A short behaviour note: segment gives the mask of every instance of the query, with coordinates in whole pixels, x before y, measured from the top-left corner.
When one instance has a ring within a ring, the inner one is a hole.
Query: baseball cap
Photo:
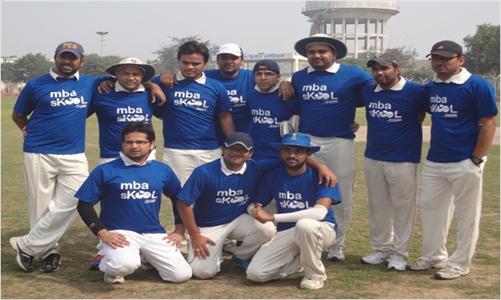
[[[231,54],[238,57],[242,57],[243,59],[243,52],[241,48],[241,47],[234,43],[228,43],[220,46],[216,54],[216,55],[225,54]]]
[[[463,55],[462,47],[458,44],[452,41],[447,40],[443,40],[438,42],[433,45],[431,50],[429,54],[425,56],[428,57],[432,55],[437,55],[445,57],[450,57],[450,58]]]
[[[152,78],[153,78],[155,74],[155,70],[153,66],[146,64],[143,63],[140,59],[132,57],[127,57],[123,59],[118,63],[107,68],[106,72],[114,76],[116,72],[120,67],[125,66],[135,66],[141,68],[143,71],[143,78],[142,82],[144,82],[148,81]]]
[[[261,69],[266,69],[271,71],[277,74],[277,75],[280,74],[279,66],[278,65],[275,61],[271,60],[260,60],[255,64],[253,69],[253,73],[255,73]]]
[[[312,153],[314,153],[320,150],[320,147],[312,144],[309,136],[303,133],[299,132],[294,132],[296,133],[289,133],[285,135],[282,139],[281,143],[272,143],[273,145],[278,146],[293,146],[298,147],[305,148],[309,149]]]
[[[57,46],[56,50],[55,51],[55,56],[57,56],[61,54],[61,53],[68,52],[72,53],[79,58],[83,56],[84,52],[84,50],[82,46],[78,43],[71,41],[66,41]]]
[[[239,144],[246,148],[247,150],[251,150],[253,147],[253,141],[249,134],[248,134],[244,132],[235,132],[226,137],[226,138],[224,142],[224,146],[226,147],[230,147]]]
[[[371,68],[375,65],[379,65],[385,67],[393,66],[394,67],[398,67],[398,64],[393,60],[389,58],[383,57],[377,57],[372,59],[367,62],[367,67]]]

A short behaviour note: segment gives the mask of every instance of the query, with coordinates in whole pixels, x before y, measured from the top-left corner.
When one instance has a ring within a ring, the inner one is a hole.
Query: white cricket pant
[[[33,256],[45,257],[49,254],[58,252],[58,241],[74,222],[77,216],[77,199],[73,196],[88,175],[88,165],[85,153],[66,155],[30,153],[24,152],[24,166],[30,214],[30,232],[19,239],[19,245],[22,250]]]
[[[202,235],[214,241],[215,245],[208,245],[209,256],[204,259],[194,257],[192,246],[190,242],[188,249],[188,262],[190,263],[194,276],[201,279],[213,278],[220,270],[220,266],[223,260],[222,255],[223,246],[226,239],[231,239],[242,240],[242,244],[234,249],[233,254],[240,259],[248,260],[255,254],[260,246],[271,239],[276,234],[276,228],[274,224],[270,222],[263,224],[259,222],[247,214],[243,214],[228,224],[209,227],[200,227],[200,231]]]
[[[469,268],[473,257],[479,233],[479,225],[482,201],[482,174],[485,162],[478,167],[472,163],[469,158],[459,162],[449,163],[437,163],[426,160],[421,179],[420,207],[423,232],[423,241],[421,259],[429,261],[442,261],[448,259],[449,265],[461,268]],[[446,246],[448,231],[455,212],[457,226],[456,249],[449,259]]]
[[[355,157],[356,157],[354,140],[331,137],[318,137],[310,135],[312,143],[322,147],[317,153],[313,154],[313,158],[326,165],[335,173],[338,178],[338,185],[341,196],[342,203],[335,205],[333,208],[337,224],[338,225],[335,246],[344,247],[345,236],[348,230],[352,215],[352,198],[356,166],[355,165]]]
[[[123,234],[129,242],[128,246],[116,248],[114,249],[102,241],[104,256],[100,263],[99,267],[102,272],[116,276],[124,276],[129,275],[136,271],[141,265],[141,261],[140,254],[158,271],[161,278],[165,281],[173,282],[177,283],[186,281],[191,278],[192,274],[191,268],[175,245],[168,244],[165,233],[157,233],[141,234],[133,231],[123,230],[113,230],[110,232],[117,232]]]
[[[371,159],[366,157],[364,161],[364,168],[366,183],[368,191],[368,212],[369,238],[373,251],[392,252],[396,253],[402,256],[407,257],[415,221],[416,208],[417,204],[417,168],[418,164],[407,162],[389,162]]]
[[[331,223],[322,222],[307,218],[299,220],[293,228],[278,232],[272,240],[261,246],[261,247],[252,260],[246,272],[248,279],[257,282],[264,282],[281,278],[300,271],[300,267],[304,268],[305,276],[312,279],[325,281],[327,279],[325,268],[321,260],[322,251],[327,249],[332,246],[336,238],[336,234]]]
[[[195,168],[201,165],[215,160],[221,158],[221,149],[219,148],[211,150],[199,150],[177,149],[164,148],[163,157],[163,161],[167,163],[171,167],[183,186]]]

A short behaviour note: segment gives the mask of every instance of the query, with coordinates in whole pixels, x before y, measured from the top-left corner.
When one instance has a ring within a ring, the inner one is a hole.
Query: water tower
[[[306,5],[302,13],[308,17],[311,24],[310,35],[317,33],[325,33],[343,41],[346,45],[348,49],[348,56],[358,58],[359,54],[369,51],[380,53],[384,51],[387,47],[387,21],[391,16],[396,15],[399,11],[395,0],[345,1],[331,0],[333,1],[306,1]]]

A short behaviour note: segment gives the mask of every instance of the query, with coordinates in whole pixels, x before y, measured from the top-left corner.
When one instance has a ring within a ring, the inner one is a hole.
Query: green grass
[[[79,219],[60,242],[64,261],[62,269],[58,273],[44,274],[37,271],[28,274],[21,271],[15,262],[14,252],[8,244],[9,237],[27,233],[29,228],[28,213],[22,163],[22,137],[10,118],[13,104],[13,98],[2,98],[2,133],[1,158],[2,234],[1,238],[2,298],[278,298],[499,298],[500,261],[499,184],[499,146],[493,147],[489,154],[489,159],[484,176],[484,194],[480,236],[471,274],[453,281],[437,281],[432,279],[433,272],[387,272],[384,266],[369,266],[360,264],[360,257],[370,252],[367,229],[367,195],[363,170],[363,157],[364,143],[357,143],[357,171],[354,195],[353,220],[347,238],[347,260],[341,264],[324,260],[329,277],[323,289],[315,291],[304,291],[297,288],[302,276],[297,274],[281,280],[264,284],[255,284],[246,280],[244,274],[227,260],[223,263],[221,272],[212,280],[191,280],[183,284],[163,283],[154,271],[139,271],[128,277],[124,285],[112,286],[103,283],[101,272],[87,270],[88,259],[95,253],[96,239]],[[95,117],[88,120],[87,143],[87,155],[92,169],[98,161],[97,128]],[[410,253],[412,261],[419,256],[421,229],[418,215]],[[164,225],[170,225],[170,205],[164,205],[161,214]],[[448,250],[454,249],[455,229],[453,224],[449,237]],[[162,155],[162,136],[158,134],[158,158]],[[155,127],[160,134],[161,124],[155,120]],[[363,119],[359,108],[356,118]],[[423,154],[427,151],[428,145],[424,145]]]

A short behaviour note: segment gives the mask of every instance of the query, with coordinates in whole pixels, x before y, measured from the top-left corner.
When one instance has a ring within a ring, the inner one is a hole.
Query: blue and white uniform
[[[445,82],[437,78],[426,85],[429,97],[428,106],[432,121],[430,150],[424,165],[421,181],[420,205],[423,228],[423,244],[421,256],[422,260],[434,262],[441,261],[447,261],[448,265],[458,268],[467,273],[469,269],[478,237],[482,198],[482,173],[486,162],[478,166],[474,165],[470,159],[476,144],[480,128],[478,119],[497,115],[498,111],[496,104],[494,88],[484,79],[470,73],[463,67],[460,72]],[[455,212],[458,231],[455,251],[449,258],[446,247],[449,224],[453,217]]]
[[[95,205],[100,201],[101,209],[99,217],[101,222],[108,231],[122,233],[129,242],[130,246],[114,248],[103,242],[104,257],[100,263],[100,271],[116,276],[123,276],[131,274],[141,265],[140,254],[158,270],[162,279],[175,282],[187,281],[191,276],[191,269],[175,245],[168,244],[165,240],[166,232],[159,219],[162,194],[170,198],[175,198],[181,188],[179,181],[170,167],[164,163],[152,160],[143,165],[138,164],[121,154],[121,158],[98,166],[94,169],[75,195],[81,201]]]

